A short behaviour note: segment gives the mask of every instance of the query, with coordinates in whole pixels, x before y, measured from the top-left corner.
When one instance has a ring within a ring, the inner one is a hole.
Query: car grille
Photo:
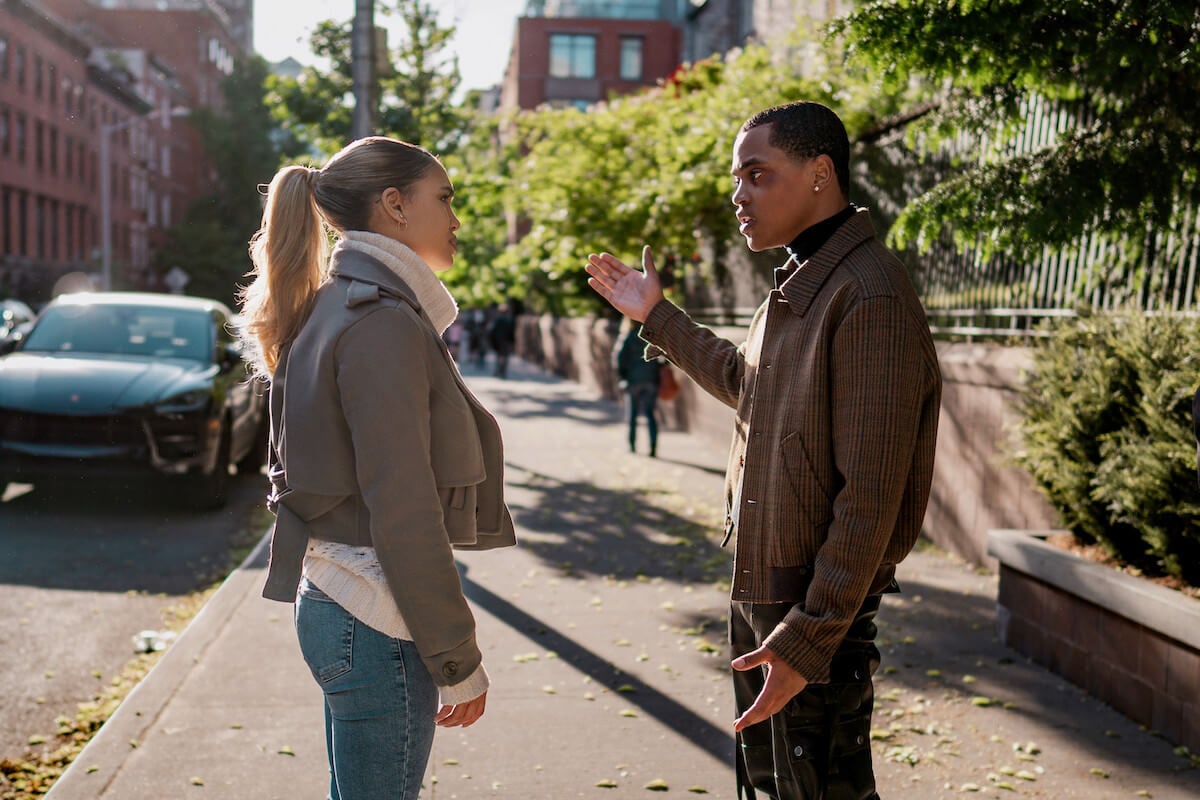
[[[61,415],[8,411],[0,411],[0,439],[15,443],[69,445],[145,445],[145,436],[139,420],[128,416],[112,415],[95,416]]]

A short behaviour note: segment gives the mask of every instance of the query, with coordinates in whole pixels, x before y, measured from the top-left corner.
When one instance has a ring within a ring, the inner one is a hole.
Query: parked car
[[[0,352],[5,352],[12,349],[27,333],[32,326],[36,313],[24,302],[12,298],[0,300]]]
[[[262,383],[251,379],[238,342],[230,329],[231,312],[223,303],[208,299],[149,293],[79,293],[59,296],[43,309],[34,326],[14,351],[0,358],[0,491],[6,481],[51,478],[163,476],[189,506],[212,509],[225,503],[231,463],[240,472],[259,472],[266,456],[268,415]]]

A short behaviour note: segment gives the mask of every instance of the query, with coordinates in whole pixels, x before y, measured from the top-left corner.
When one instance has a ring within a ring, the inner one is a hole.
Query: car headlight
[[[210,398],[210,393],[204,389],[195,389],[175,394],[155,404],[154,409],[161,414],[175,414],[199,411],[206,407]]]

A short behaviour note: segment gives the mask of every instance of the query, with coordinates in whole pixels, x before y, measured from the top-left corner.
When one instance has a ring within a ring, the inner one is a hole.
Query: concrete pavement
[[[518,527],[519,547],[501,552],[462,554],[460,560],[492,683],[486,716],[471,729],[438,731],[423,798],[633,798],[659,792],[733,799],[732,697],[724,638],[730,554],[717,547],[724,449],[694,436],[664,431],[656,460],[626,452],[620,407],[514,360],[508,381],[468,372],[470,383],[500,419],[506,442],[508,496]],[[907,559],[899,575],[905,593],[885,600],[873,744],[883,798],[1001,797],[1171,799],[1200,798],[1200,773],[1170,745],[997,643],[994,633],[996,579],[930,550]],[[316,800],[324,796],[327,779],[320,694],[298,654],[289,606],[260,598],[266,549],[261,546],[231,577],[53,788],[49,800],[156,800],[174,798]]]

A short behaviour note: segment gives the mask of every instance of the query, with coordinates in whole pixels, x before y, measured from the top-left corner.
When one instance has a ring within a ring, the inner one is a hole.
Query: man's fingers
[[[648,245],[644,245],[642,253],[642,264],[643,270],[647,276],[652,276],[657,278],[657,272],[655,266],[651,247]]]
[[[752,725],[768,719],[773,714],[764,707],[764,698],[761,694],[754,703],[735,721],[734,728],[735,732],[739,732]]]
[[[746,671],[759,666],[769,663],[768,652],[765,647],[761,647],[756,650],[745,654],[735,659],[731,663],[732,668],[739,671]]]

